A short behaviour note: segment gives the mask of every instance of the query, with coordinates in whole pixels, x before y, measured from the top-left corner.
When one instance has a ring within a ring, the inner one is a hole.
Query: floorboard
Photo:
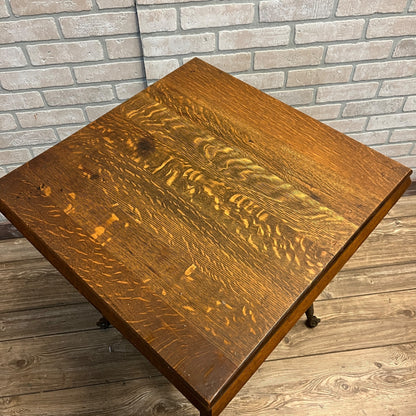
[[[224,412],[223,416],[268,416],[272,415],[301,416],[365,415],[370,416],[416,416],[416,276],[416,194],[403,197],[316,301],[316,312],[323,321],[314,331],[305,327],[303,318],[293,328]],[[0,280],[2,287],[0,294],[0,416],[162,416],[198,416],[193,406],[114,329],[100,330],[94,325],[100,315],[24,238],[0,240]]]

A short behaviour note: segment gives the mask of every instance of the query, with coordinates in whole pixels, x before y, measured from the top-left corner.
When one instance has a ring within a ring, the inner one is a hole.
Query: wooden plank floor
[[[316,303],[316,311],[323,321],[314,331],[306,328],[301,319],[224,412],[224,416],[312,415],[327,416],[339,415],[414,416],[416,411],[416,194],[403,197],[329,286]],[[24,238],[0,240],[0,416],[72,416],[91,415],[114,416],[163,415],[190,416],[199,414],[114,328],[99,330],[95,325],[99,315]]]

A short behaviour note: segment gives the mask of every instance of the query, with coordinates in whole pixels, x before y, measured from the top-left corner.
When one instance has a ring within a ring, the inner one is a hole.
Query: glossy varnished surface
[[[56,146],[0,180],[0,207],[6,215],[64,275],[200,409],[213,409],[216,415],[266,357],[269,352],[382,217],[407,186],[410,170],[200,61],[194,60]]]

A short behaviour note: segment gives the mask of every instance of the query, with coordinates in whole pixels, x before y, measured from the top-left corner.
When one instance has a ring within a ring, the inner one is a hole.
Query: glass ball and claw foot
[[[102,317],[97,321],[96,325],[101,329],[106,329],[110,327],[110,323],[106,318]]]
[[[307,310],[305,313],[307,318],[305,325],[309,328],[315,328],[321,320],[314,315],[314,305],[312,304]]]

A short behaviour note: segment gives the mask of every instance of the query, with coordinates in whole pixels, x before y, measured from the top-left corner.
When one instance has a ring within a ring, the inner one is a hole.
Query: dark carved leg
[[[200,410],[200,416],[213,416],[212,410]]]
[[[109,328],[110,324],[110,323],[106,318],[102,317],[97,322],[96,324],[99,328],[104,329],[105,329]]]
[[[314,313],[314,308],[313,304],[307,309],[306,314],[307,320],[305,324],[306,324],[307,327],[312,328],[316,327],[320,321],[320,319],[315,316]]]

